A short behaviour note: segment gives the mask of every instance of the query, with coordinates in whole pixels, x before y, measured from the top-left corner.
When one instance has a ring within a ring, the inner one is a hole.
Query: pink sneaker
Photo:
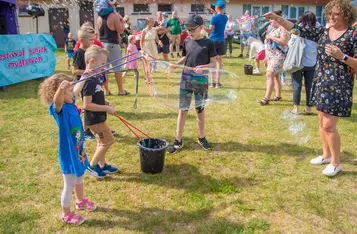
[[[76,201],[76,209],[79,210],[93,211],[97,208],[96,207],[93,202],[91,202],[86,198],[81,201]]]
[[[70,212],[67,216],[61,218],[61,220],[65,223],[78,226],[82,224],[84,221],[84,219],[79,215],[75,215],[75,213],[74,212]]]

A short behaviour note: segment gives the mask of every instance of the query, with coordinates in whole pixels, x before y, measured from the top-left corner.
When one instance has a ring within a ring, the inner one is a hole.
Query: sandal
[[[97,208],[96,207],[93,202],[91,202],[87,199],[89,198],[86,198],[81,201],[76,201],[76,205],[75,205],[77,210],[80,210],[93,211]]]
[[[304,110],[304,113],[307,115],[312,115],[314,113],[312,111],[308,112],[308,110],[307,112],[305,108]]]
[[[67,216],[63,217],[61,217],[61,220],[65,223],[75,225],[77,226],[82,224],[84,221],[84,219],[79,215],[75,215],[75,213],[74,212],[70,212]]]
[[[263,99],[259,100],[259,103],[262,105],[268,105],[269,103],[269,99],[265,97]]]
[[[299,115],[300,113],[297,111],[293,109],[294,110],[290,110],[289,113],[291,113],[295,115]]]
[[[271,99],[269,100],[272,101],[279,101],[283,98],[281,97],[279,97],[275,96]]]
[[[123,94],[118,93],[118,96],[126,96],[131,94],[127,91],[125,89]]]

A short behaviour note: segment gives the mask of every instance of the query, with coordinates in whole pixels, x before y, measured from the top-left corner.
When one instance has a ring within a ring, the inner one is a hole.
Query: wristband
[[[347,62],[348,58],[348,55],[344,54],[344,55],[341,61],[343,62]]]

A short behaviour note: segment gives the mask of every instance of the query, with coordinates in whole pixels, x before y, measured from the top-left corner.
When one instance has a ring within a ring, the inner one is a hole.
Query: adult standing
[[[265,105],[269,104],[269,101],[281,101],[281,88],[280,79],[279,75],[282,70],[284,61],[285,61],[288,42],[289,40],[288,33],[275,19],[271,19],[269,24],[273,27],[266,36],[265,40],[266,56],[264,61],[267,67],[266,72],[266,93],[264,98],[259,101],[261,105]],[[276,95],[271,100],[270,97],[275,86]],[[282,12],[281,10],[277,10],[274,14],[281,16]]]
[[[168,36],[167,35],[170,31],[170,27],[168,27],[168,19],[167,21],[168,14],[165,12],[158,11],[156,14],[157,18],[157,21],[155,22],[154,27],[156,27],[156,29],[159,39],[162,43],[163,46],[162,47],[158,45],[158,53],[163,55],[164,60],[169,61],[170,45],[170,41]]]
[[[121,62],[117,60],[122,57],[122,54],[120,46],[119,34],[123,33],[124,29],[124,25],[123,21],[121,17],[117,12],[114,12],[102,17],[98,15],[97,24],[100,34],[100,40],[105,48],[109,51],[109,55],[107,59],[108,63],[109,63],[113,66],[117,65]],[[113,69],[115,72],[115,78],[117,83],[118,91],[118,95],[127,95],[130,93],[123,89],[123,80],[122,76],[121,67],[117,67]]]
[[[225,31],[226,36],[225,41],[225,45],[226,49],[224,50],[227,50],[227,46],[229,46],[230,57],[232,57],[232,47],[233,39],[234,29],[236,25],[234,21],[232,20],[232,16],[230,15],[228,15],[228,20],[226,24]]]
[[[246,42],[249,37],[253,37],[255,38],[256,36],[253,31],[254,30],[254,26],[253,22],[256,17],[257,19],[257,16],[250,16],[250,11],[248,10],[247,9],[245,13],[241,18],[237,19],[237,21],[239,25],[241,33],[240,38],[240,46],[241,52],[238,58],[243,58],[243,52],[246,45],[247,45]],[[246,54],[246,58],[250,57],[249,56],[249,47]]]
[[[221,0],[219,0],[214,4],[213,5],[215,6],[215,10],[217,14],[212,17],[211,19],[209,28],[205,26],[204,27],[208,34],[209,32],[210,34],[209,39],[213,41],[214,43],[217,54],[216,59],[217,57],[216,68],[221,70],[222,66],[222,56],[226,53],[224,34],[226,24],[229,18],[225,15],[224,10],[225,6],[225,2]],[[213,74],[210,87],[221,88],[219,72],[217,72],[215,76]]]
[[[278,21],[282,26],[288,30],[294,28],[298,28],[301,32],[300,36],[314,41],[318,43],[317,56],[317,63],[312,88],[312,102],[317,108],[320,124],[319,132],[322,144],[323,155],[316,157],[309,162],[312,164],[320,164],[329,163],[322,173],[327,176],[335,176],[341,169],[340,155],[341,143],[340,136],[336,128],[339,117],[351,117],[351,112],[353,99],[352,94],[354,82],[354,72],[357,68],[357,31],[351,27],[356,18],[356,9],[352,2],[348,0],[332,0],[325,6],[325,17],[329,24],[328,30],[322,27],[316,28],[301,27],[271,12],[265,14],[265,17]]]
[[[317,46],[316,42],[306,39],[304,39],[305,46],[303,51],[303,55],[302,62],[303,68],[291,74],[292,79],[293,95],[293,99],[294,107],[291,112],[298,115],[299,111],[298,108],[300,104],[302,85],[302,80],[304,76],[304,80],[306,95],[306,109],[303,111],[310,116],[312,113],[311,108],[312,106],[310,93],[314,75],[317,56]],[[299,26],[303,27],[307,27],[311,28],[316,26],[316,17],[314,13],[309,11],[304,13],[300,18],[298,22],[297,22]]]
[[[177,12],[175,11],[173,12],[172,13],[172,19],[171,17],[168,21],[168,26],[170,27],[171,41],[170,47],[171,57],[174,58],[173,52],[174,50],[174,46],[176,47],[177,57],[181,57],[180,54],[180,40],[181,28],[181,24],[178,17],[177,16]]]
[[[130,17],[127,15],[125,15],[123,19],[124,21],[124,31],[122,35],[122,42],[124,46],[125,50],[124,54],[127,55],[127,47],[129,43],[128,42],[128,38],[134,31],[133,27],[130,21]]]

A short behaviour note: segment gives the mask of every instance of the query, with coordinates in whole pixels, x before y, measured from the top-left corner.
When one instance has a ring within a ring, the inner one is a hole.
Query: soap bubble
[[[235,102],[238,96],[239,80],[237,75],[229,71],[213,69],[207,69],[198,71],[188,67],[176,65],[163,61],[155,60],[157,61],[151,61],[150,66],[147,70],[150,70],[149,75],[149,92],[152,97],[160,103],[166,106],[176,109],[191,109],[206,106],[212,104],[230,104]],[[215,81],[217,75],[219,76],[221,87],[219,88],[210,87]]]
[[[303,116],[292,113],[292,111],[288,110],[289,111],[284,111],[281,115],[281,119],[285,121],[282,122],[287,126],[287,129],[292,137],[293,137],[295,142],[299,144],[305,144],[310,140],[311,136],[311,129],[307,127],[306,122]]]

